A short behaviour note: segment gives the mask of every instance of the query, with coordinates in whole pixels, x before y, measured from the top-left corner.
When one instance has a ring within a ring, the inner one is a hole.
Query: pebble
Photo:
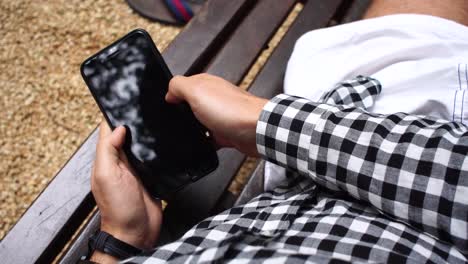
[[[82,61],[129,31],[137,27],[147,29],[161,51],[175,38],[181,28],[154,23],[141,17],[133,12],[124,1],[86,0],[53,0],[47,1],[17,0],[15,1],[0,1],[0,70],[0,149],[0,241],[8,231],[101,120],[101,115],[93,99],[81,78],[79,68]],[[245,89],[251,83],[302,7],[299,3],[292,12],[243,80],[240,86]],[[248,158],[229,188],[235,194],[239,194],[258,160],[252,158]]]
[[[145,28],[149,32],[160,49],[164,49],[182,29],[154,23],[135,14],[124,1],[86,0],[55,0],[45,1],[18,0],[14,1],[0,1],[0,111],[2,115],[0,119],[0,241],[8,231],[100,121],[101,115],[92,97],[80,76],[79,67],[82,61],[129,31],[137,27]]]

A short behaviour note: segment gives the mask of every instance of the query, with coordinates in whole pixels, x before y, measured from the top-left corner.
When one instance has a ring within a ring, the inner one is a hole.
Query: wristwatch
[[[137,255],[144,251],[131,245],[114,237],[108,233],[104,231],[99,230],[91,236],[88,242],[88,255],[87,259],[89,259],[93,251],[97,250],[107,254],[115,257],[121,260]]]

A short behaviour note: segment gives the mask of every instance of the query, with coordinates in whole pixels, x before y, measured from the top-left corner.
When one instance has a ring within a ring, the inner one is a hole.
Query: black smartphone
[[[218,159],[215,147],[206,128],[199,123],[187,104],[170,104],[165,101],[165,96],[168,90],[168,85],[172,75],[162,57],[148,33],[141,29],[136,29],[83,62],[81,66],[81,74],[109,125],[112,129],[123,124],[127,129],[127,136],[124,150],[131,165],[137,172],[147,190],[155,197],[165,199],[170,199],[174,193],[186,185],[199,179],[216,169],[218,165]]]

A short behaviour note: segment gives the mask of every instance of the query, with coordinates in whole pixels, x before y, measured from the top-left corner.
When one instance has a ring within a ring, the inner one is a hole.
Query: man
[[[156,249],[151,249],[157,241],[162,220],[161,205],[149,196],[129,166],[122,151],[126,130],[120,127],[111,132],[104,123],[100,129],[100,136],[92,179],[92,190],[101,213],[101,229],[116,239],[146,252],[126,261],[139,263],[235,261],[244,262],[436,262],[462,263],[468,260],[468,129],[465,125],[464,94],[468,87],[468,70],[462,59],[468,50],[468,41],[467,14],[468,6],[462,1],[374,1],[365,18],[381,17],[308,33],[298,41],[288,66],[285,82],[285,93],[301,95],[307,99],[282,94],[269,101],[252,95],[219,78],[205,74],[188,77],[176,77],[171,81],[166,100],[171,103],[188,102],[196,117],[213,132],[218,145],[233,147],[249,155],[260,156],[287,169],[287,173],[270,164],[266,167],[267,191],[243,206],[233,208],[201,222],[190,230],[179,240]],[[96,250],[90,259],[103,264],[118,261],[115,257]],[[413,13],[429,15],[404,15],[384,16],[398,13]]]

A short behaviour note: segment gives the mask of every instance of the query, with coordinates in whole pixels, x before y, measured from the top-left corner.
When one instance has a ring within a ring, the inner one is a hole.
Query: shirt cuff
[[[257,122],[256,135],[257,150],[263,158],[279,165],[297,171],[302,174],[308,174],[309,149],[311,144],[311,138],[315,125],[320,119],[322,115],[327,110],[322,107],[318,107],[320,103],[314,103],[306,99],[294,96],[280,94],[271,99],[264,107]]]

